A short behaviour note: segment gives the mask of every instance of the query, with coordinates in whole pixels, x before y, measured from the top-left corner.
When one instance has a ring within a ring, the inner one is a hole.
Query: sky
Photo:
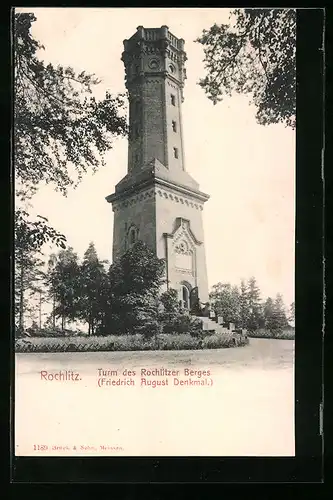
[[[259,126],[255,119],[256,108],[251,105],[249,96],[235,95],[214,106],[197,83],[205,75],[203,47],[193,41],[214,23],[220,24],[228,21],[229,9],[73,8],[29,8],[16,11],[33,12],[37,19],[32,28],[32,35],[46,47],[39,56],[47,62],[72,67],[76,70],[95,74],[102,80],[94,91],[96,97],[102,97],[106,90],[116,93],[125,92],[124,67],[120,58],[123,50],[123,40],[131,37],[139,25],[152,28],[167,25],[174,35],[185,40],[187,78],[184,91],[185,99],[182,110],[186,170],[199,182],[201,190],[211,196],[203,211],[209,287],[218,282],[239,284],[240,280],[255,276],[264,298],[281,292],[288,306],[294,299],[295,164],[295,132],[281,125]],[[48,217],[50,224],[67,237],[68,244],[82,257],[90,241],[94,242],[100,258],[111,261],[112,251],[113,211],[104,198],[114,191],[114,185],[127,173],[127,138],[114,140],[113,149],[106,155],[106,165],[95,174],[86,174],[78,188],[70,190],[66,198],[49,186],[41,186],[34,198],[32,212]]]

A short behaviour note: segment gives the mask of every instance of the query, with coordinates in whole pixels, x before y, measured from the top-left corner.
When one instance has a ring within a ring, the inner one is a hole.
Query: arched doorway
[[[189,291],[186,285],[182,285],[182,295],[183,305],[184,309],[188,310],[190,308],[189,299]]]
[[[184,309],[189,310],[190,310],[190,299],[191,285],[185,282],[182,282],[181,285],[181,296],[183,307]]]

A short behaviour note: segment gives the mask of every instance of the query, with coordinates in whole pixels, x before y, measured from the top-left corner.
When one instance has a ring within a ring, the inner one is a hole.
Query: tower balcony
[[[184,43],[185,43],[183,39],[179,39],[172,34],[167,26],[162,26],[159,28],[145,28],[142,26],[138,26],[135,34],[129,39],[124,41],[124,47],[125,51],[130,50],[135,44],[141,40],[147,42],[165,41],[175,49],[182,52],[184,51]]]

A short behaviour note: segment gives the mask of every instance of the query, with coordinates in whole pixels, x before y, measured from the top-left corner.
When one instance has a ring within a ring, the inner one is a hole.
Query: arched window
[[[127,247],[128,249],[132,247],[136,242],[138,239],[138,229],[134,226],[132,225],[129,229],[127,235]]]
[[[135,242],[136,240],[136,232],[134,228],[133,227],[130,231],[130,234],[129,241],[131,247]]]

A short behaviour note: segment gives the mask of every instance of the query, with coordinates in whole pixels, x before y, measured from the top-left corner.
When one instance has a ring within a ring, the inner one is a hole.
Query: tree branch
[[[233,55],[233,56],[228,59],[225,63],[218,71],[215,77],[218,81],[222,74],[233,61],[236,62],[236,58],[237,58],[243,46],[243,44],[242,40],[247,36],[248,36],[251,31],[255,31],[257,27],[258,26],[251,26],[249,22],[248,25],[246,29],[243,33],[239,35],[235,34],[237,38],[241,39],[241,41],[237,50]],[[261,23],[262,19],[258,22]]]
[[[260,30],[263,20],[262,18],[261,20],[255,33],[256,33],[256,39],[258,43],[258,52],[259,60],[262,66],[263,67],[267,82],[269,81],[269,78],[266,69],[266,67],[262,59],[261,54],[261,47],[260,34]]]

